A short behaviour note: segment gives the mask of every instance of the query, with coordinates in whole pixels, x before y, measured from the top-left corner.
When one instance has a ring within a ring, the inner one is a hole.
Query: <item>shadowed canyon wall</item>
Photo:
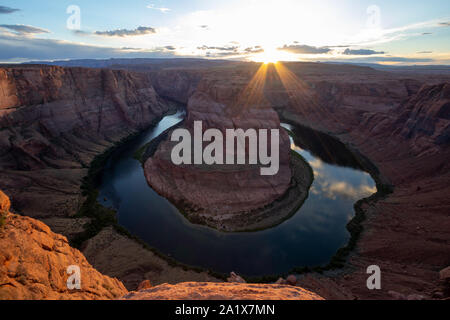
[[[394,192],[383,199],[363,202],[362,207],[365,214],[364,230],[355,252],[348,260],[343,274],[333,278],[309,275],[299,280],[302,285],[328,298],[387,298],[390,291],[420,294],[430,298],[438,285],[438,271],[450,264],[450,211],[449,122],[449,77],[423,74],[418,75],[383,72],[361,67],[303,63],[287,63],[275,70],[268,68],[262,92],[281,119],[330,133],[371,160],[379,169],[379,178],[394,185]],[[68,236],[83,229],[84,220],[65,218],[75,213],[83,201],[79,188],[91,160],[119,140],[148,126],[171,107],[167,99],[200,106],[199,101],[223,103],[250,82],[260,66],[256,64],[244,64],[237,68],[162,70],[140,73],[117,70],[28,66],[0,68],[0,187],[12,198],[14,207],[18,212],[43,219],[56,231]],[[134,270],[129,266],[121,269],[109,253],[94,244],[114,238],[114,243],[131,244],[108,229],[98,235],[98,241],[90,242],[88,260],[102,266],[102,272],[127,280],[131,289],[152,269],[147,261],[136,261]],[[367,265],[378,264],[383,272],[383,290],[370,293],[365,286]],[[204,117],[206,122],[216,114],[199,108],[196,117]],[[160,273],[152,273],[152,277],[161,279]],[[207,276],[196,276],[196,282]]]

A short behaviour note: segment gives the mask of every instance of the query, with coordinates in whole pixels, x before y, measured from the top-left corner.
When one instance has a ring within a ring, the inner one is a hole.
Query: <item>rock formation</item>
[[[147,75],[120,70],[53,67],[38,65],[34,66],[9,66],[0,68],[0,188],[10,196],[16,212],[42,220],[54,230],[72,239],[83,233],[92,218],[86,217],[73,218],[85,200],[85,196],[81,194],[80,186],[92,160],[122,139],[148,127],[174,106],[155,92],[151,80]],[[149,274],[153,283],[188,281],[218,281],[205,274],[170,266],[167,262],[142,246],[139,242],[119,234],[112,228],[106,228],[96,239],[100,243],[105,236],[110,238],[109,250],[97,250],[99,244],[87,243],[84,249],[89,260],[104,273],[121,278],[129,289],[134,289]],[[119,258],[115,253],[121,252]]]
[[[273,218],[276,214],[280,215],[278,223],[291,213],[278,210],[266,214],[270,219],[264,218],[258,211],[283,196],[290,187],[292,175],[290,153],[290,143],[288,135],[280,126],[279,118],[263,94],[262,78],[245,83],[247,79],[237,76],[233,77],[231,83],[227,77],[223,79],[206,75],[190,98],[187,107],[187,117],[182,127],[188,129],[194,137],[194,121],[202,121],[203,133],[208,129],[219,129],[225,138],[227,129],[255,129],[257,133],[261,129],[279,129],[279,171],[273,176],[261,175],[261,165],[244,165],[193,165],[189,164],[175,165],[171,158],[171,153],[176,143],[169,140],[172,132],[168,132],[168,137],[146,161],[144,165],[147,181],[156,191],[179,206],[191,222],[204,224],[223,230],[229,231],[268,228],[278,221]],[[306,196],[311,180],[305,172],[303,194]],[[229,152],[224,141],[224,155]],[[267,145],[270,154],[270,136]],[[249,153],[248,143],[246,149],[246,158]],[[204,148],[209,143],[203,143]]]
[[[182,283],[175,285],[165,284],[153,287],[148,280],[141,283],[136,292],[128,292],[122,283],[115,278],[111,278],[100,273],[91,266],[81,252],[70,247],[65,237],[54,233],[45,224],[34,219],[17,215],[9,212],[10,206],[10,199],[0,190],[0,209],[6,217],[6,223],[0,227],[0,300],[108,300],[121,298],[127,300],[179,300],[183,299],[200,300],[208,299],[271,300],[322,300],[318,295],[298,287],[290,287],[275,285],[214,283],[208,282]],[[66,270],[70,266],[76,266],[80,267],[81,289],[68,289],[67,282],[69,275]]]
[[[286,63],[284,72],[268,74],[264,91],[265,95],[282,119],[301,124],[333,135],[370,159],[377,167],[376,174],[380,182],[394,184],[394,192],[384,199],[365,203],[362,208],[367,218],[363,224],[365,232],[358,243],[358,253],[348,261],[349,270],[354,270],[340,277],[307,277],[298,279],[300,284],[317,292],[328,298],[390,298],[388,291],[396,291],[408,296],[415,294],[430,297],[439,285],[438,269],[449,265],[450,249],[448,244],[450,240],[448,212],[450,211],[449,166],[450,151],[448,138],[449,134],[449,90],[450,76],[422,73],[410,74],[383,72],[364,67],[307,63]],[[364,284],[367,278],[366,267],[373,264],[379,265],[383,273],[385,286],[381,291],[368,291]],[[220,76],[232,83],[236,82],[236,75],[249,81],[256,72],[257,68],[246,66],[237,71],[221,71]]]
[[[70,247],[65,237],[54,233],[45,224],[34,219],[9,213],[10,200],[0,190],[0,202],[1,210],[8,212],[5,224],[0,229],[0,300],[10,299],[19,300],[32,300],[53,299],[60,300],[85,299],[89,300],[96,299],[108,300],[118,298],[127,293],[127,291],[121,282],[116,279],[103,275],[93,268],[79,251]],[[72,265],[79,266],[81,273],[81,290],[69,290],[67,286],[68,275],[67,268]]]
[[[342,274],[333,277],[312,275],[298,278],[298,283],[327,298],[392,298],[388,292],[397,292],[407,297],[416,294],[431,298],[439,283],[438,271],[450,265],[449,185],[449,77],[444,75],[383,72],[363,67],[307,63],[286,63],[282,75],[268,72],[263,95],[277,112],[282,122],[286,119],[332,134],[370,159],[378,169],[378,178],[394,185],[394,192],[383,199],[363,203],[361,207],[365,214],[364,230],[355,252],[347,262]],[[240,64],[239,68],[229,67],[216,70],[188,68],[152,71],[147,74],[113,70],[35,66],[1,67],[0,75],[0,187],[12,197],[15,209],[23,214],[46,219],[66,235],[77,233],[84,222],[66,218],[76,212],[83,199],[78,188],[91,160],[118,140],[147,126],[169,108],[166,98],[188,103],[194,120],[205,111],[214,116],[214,110],[202,109],[202,104],[212,101],[221,103],[242,90],[252,79],[259,67],[254,64]],[[370,292],[365,286],[367,265],[378,264],[383,272],[383,290]],[[132,283],[143,280],[150,269],[143,262],[142,269],[129,271],[139,275]],[[102,263],[107,274],[122,262],[110,254],[110,270]],[[89,259],[94,261],[100,250],[92,250]],[[121,277],[127,274],[126,270],[121,270]]]
[[[283,285],[260,284],[224,283],[208,283],[196,282],[194,283],[182,283],[174,285],[161,285],[156,287],[135,292],[131,292],[123,297],[124,300],[324,300],[320,296],[299,287],[295,287]]]
[[[77,68],[69,68],[38,66],[0,68],[0,170],[2,177],[0,187],[13,197],[15,207],[23,213],[37,217],[71,216],[76,212],[82,201],[79,196],[80,181],[87,173],[87,168],[95,156],[101,153],[118,141],[147,127],[169,109],[169,105],[158,96],[146,76],[123,71]]]

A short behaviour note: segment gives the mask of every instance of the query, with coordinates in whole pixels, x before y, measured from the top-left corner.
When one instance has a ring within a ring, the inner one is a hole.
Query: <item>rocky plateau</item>
[[[189,67],[154,68],[121,66],[111,66],[107,69],[48,66],[0,67],[0,187],[12,200],[14,212],[41,220],[63,236],[55,235],[43,224],[27,217],[9,215],[0,234],[1,258],[0,293],[7,298],[39,298],[48,297],[71,298],[59,288],[47,289],[54,284],[62,283],[61,270],[49,271],[49,259],[76,259],[101,284],[72,298],[117,298],[125,294],[121,283],[95,271],[89,263],[106,275],[116,277],[131,291],[143,280],[150,280],[152,284],[219,281],[212,276],[171,266],[134,240],[120,234],[110,225],[80,246],[87,259],[67,244],[66,236],[70,239],[83,232],[89,218],[75,216],[85,199],[79,188],[92,160],[119,141],[148,127],[173,107],[173,101],[187,105],[187,126],[195,119],[201,119],[212,126],[229,120],[242,126],[278,127],[280,120],[300,124],[332,135],[366,158],[375,166],[377,180],[393,186],[393,192],[360,204],[366,218],[362,223],[363,231],[356,247],[345,262],[344,268],[319,275],[312,273],[300,276],[296,284],[327,299],[392,299],[409,296],[445,299],[449,294],[439,272],[450,265],[450,80],[449,76],[439,74],[390,72],[355,66],[307,63],[290,63],[267,67],[262,83],[253,83],[263,101],[249,104],[249,109],[224,111],[254,79],[261,66],[255,63],[197,68],[189,61]],[[251,208],[261,199],[275,199],[288,189],[291,176],[288,148],[281,148],[285,151],[280,174],[274,185],[267,189],[267,180],[244,177],[262,189],[249,198],[236,198]],[[168,170],[166,179],[179,184],[177,188],[187,188],[176,177],[185,173],[197,178],[197,173],[187,170],[181,173],[166,165],[162,143],[152,162],[145,163],[147,172],[155,173],[158,167]],[[381,267],[383,280],[382,290],[371,291],[366,288],[366,267],[374,264]],[[257,104],[270,120],[250,122]],[[203,189],[201,193],[192,192],[191,198],[210,205]],[[201,286],[191,284],[172,288],[175,296],[186,296],[186,286]],[[220,193],[212,189],[210,198],[238,209],[237,204],[213,197]],[[29,264],[23,264],[24,270],[17,270],[13,262],[22,255]],[[170,193],[164,181],[154,181],[152,185],[160,184],[160,193]],[[219,187],[234,187],[239,179],[232,179]],[[156,290],[141,297],[163,297]],[[32,271],[43,269],[38,282]],[[27,246],[33,246],[33,250],[21,252]],[[210,293],[201,292],[198,297],[206,297]],[[210,284],[220,292],[221,285]]]

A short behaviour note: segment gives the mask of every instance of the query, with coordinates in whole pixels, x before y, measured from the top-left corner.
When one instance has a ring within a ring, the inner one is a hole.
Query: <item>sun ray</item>
[[[258,106],[264,103],[264,89],[267,73],[268,68],[267,64],[261,64],[261,65],[255,74],[243,90],[242,90],[232,108],[232,113],[236,114],[241,112],[251,106]]]

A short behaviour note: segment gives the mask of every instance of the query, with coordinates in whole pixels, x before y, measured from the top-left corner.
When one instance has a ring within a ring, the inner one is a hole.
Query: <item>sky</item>
[[[90,0],[18,0],[0,1],[0,62],[20,62],[46,60],[126,58],[161,58],[194,57],[272,62],[279,61],[334,61],[399,65],[428,64],[441,64],[450,65],[450,0],[396,0],[360,0],[275,0],[195,0],[191,1],[163,0],[94,1]]]

